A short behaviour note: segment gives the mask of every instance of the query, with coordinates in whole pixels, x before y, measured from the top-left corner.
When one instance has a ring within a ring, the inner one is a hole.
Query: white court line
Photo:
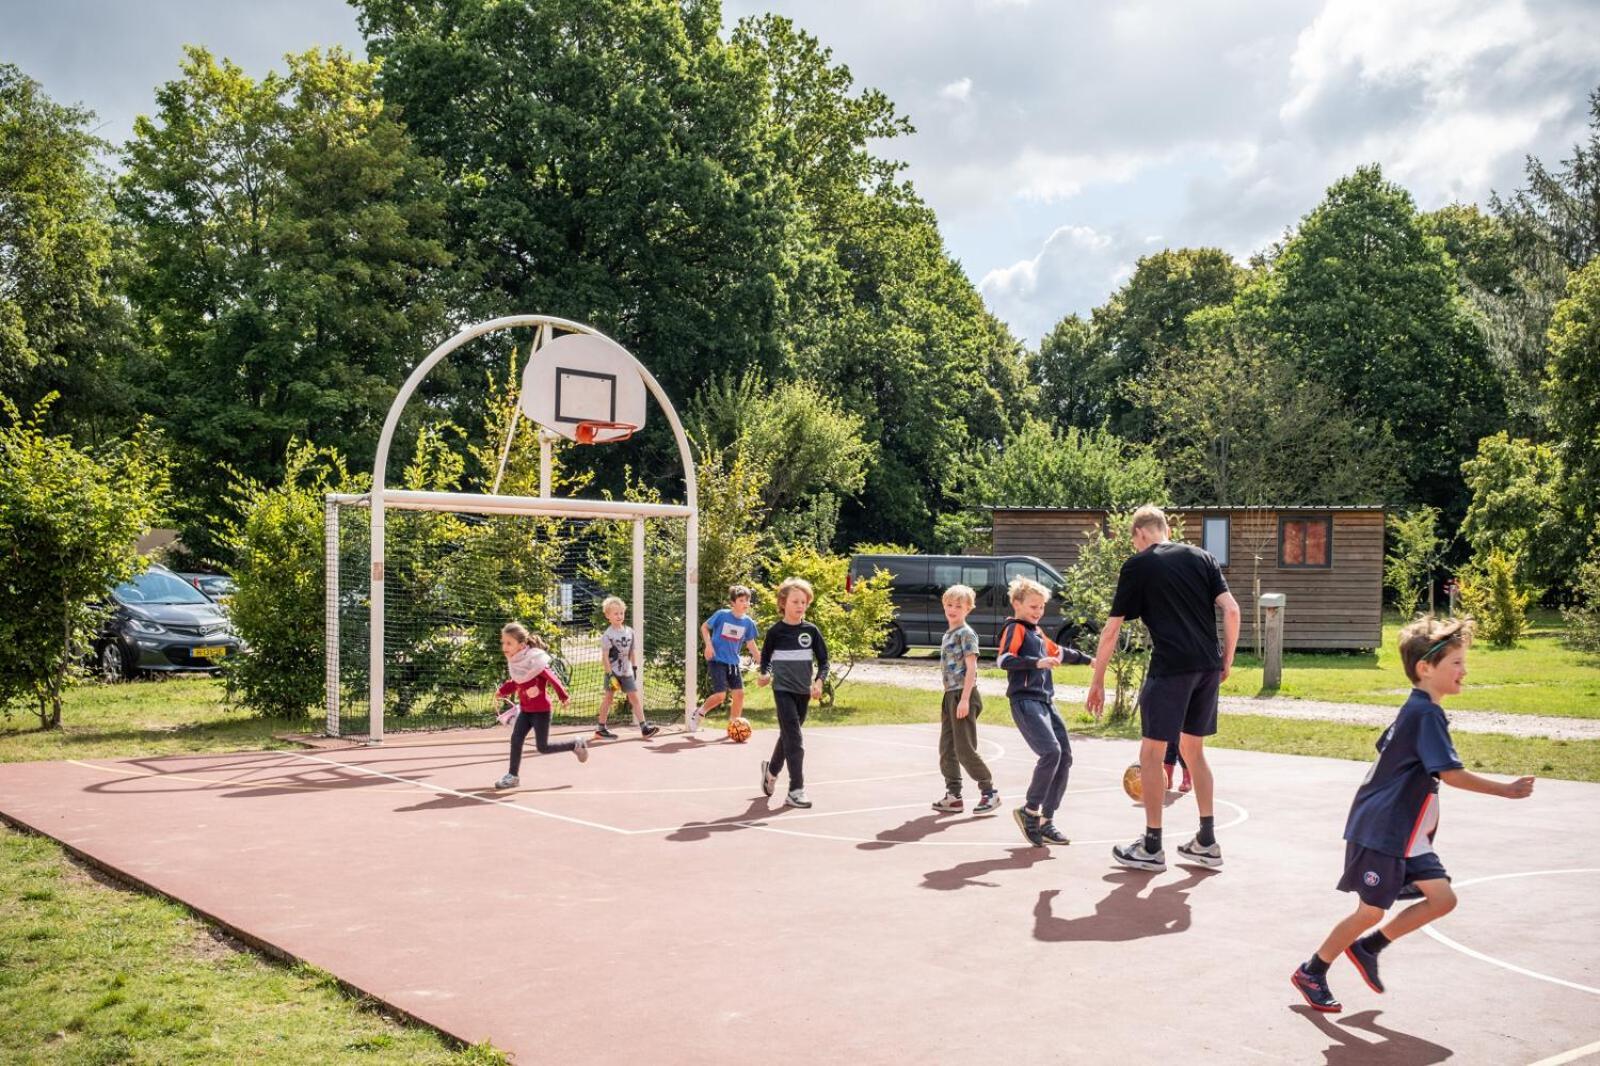
[[[1439,943],[1468,956],[1506,970],[1549,983],[1600,996],[1600,988],[1589,986],[1548,975],[1493,957],[1461,944],[1442,933],[1433,924],[1423,927],[1423,932]],[[1576,868],[1532,871],[1492,875],[1455,882],[1454,887],[1458,889],[1489,882],[1527,877],[1550,876],[1574,874],[1600,874],[1600,868]],[[1565,1062],[1574,1060],[1559,1058],[1553,1061]]]
[[[1563,1066],[1595,1054],[1600,1053],[1600,1041],[1583,1046],[1531,1063],[1530,1066]]]

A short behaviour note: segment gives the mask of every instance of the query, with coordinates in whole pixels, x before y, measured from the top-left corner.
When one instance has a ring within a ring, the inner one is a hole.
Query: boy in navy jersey
[[[804,617],[814,597],[813,586],[803,578],[789,577],[780,584],[776,597],[781,617],[767,632],[760,656],[758,686],[772,685],[779,730],[772,757],[761,764],[761,786],[764,796],[773,796],[778,775],[787,767],[789,782],[786,805],[801,808],[812,807],[804,788],[804,750],[802,729],[811,699],[820,699],[829,668],[828,650],[821,630]]]
[[[1495,781],[1466,771],[1454,748],[1440,701],[1460,691],[1466,672],[1465,657],[1472,633],[1470,621],[1423,618],[1401,630],[1400,650],[1403,667],[1415,688],[1377,744],[1379,756],[1356,794],[1347,820],[1345,872],[1337,888],[1358,894],[1356,910],[1337,924],[1314,955],[1294,972],[1290,981],[1314,1010],[1331,1014],[1343,1009],[1326,982],[1327,967],[1343,952],[1373,992],[1384,992],[1378,969],[1379,953],[1394,940],[1448,914],[1457,905],[1448,875],[1432,844],[1439,820],[1439,783],[1511,799],[1530,796],[1535,779],[1526,776],[1510,782]],[[1423,899],[1400,912],[1379,930],[1361,935],[1378,923],[1408,884],[1420,891]]]

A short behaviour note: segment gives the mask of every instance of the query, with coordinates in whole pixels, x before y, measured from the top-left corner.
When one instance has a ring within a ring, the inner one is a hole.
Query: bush
[[[1523,586],[1518,577],[1521,565],[1517,556],[1495,548],[1478,559],[1459,575],[1460,596],[1464,610],[1476,620],[1476,632],[1495,647],[1507,648],[1515,646],[1527,629],[1526,608],[1533,596],[1533,591]]]
[[[812,585],[816,596],[806,616],[820,629],[827,644],[830,658],[830,671],[824,687],[824,702],[831,702],[838,686],[844,683],[857,661],[878,655],[895,614],[890,594],[892,575],[881,571],[868,578],[858,578],[850,591],[846,590],[849,560],[845,557],[818,553],[808,546],[780,549],[770,563],[769,582],[757,587],[758,617],[764,630],[781,617],[774,594],[778,583],[791,576],[807,579]]]
[[[31,700],[43,729],[60,726],[64,691],[79,675],[83,657],[104,615],[103,603],[109,590],[143,567],[133,545],[158,514],[168,492],[169,468],[150,437],[141,430],[128,442],[97,451],[76,448],[68,437],[48,435],[42,428],[53,394],[25,420],[11,402],[0,396],[0,409],[9,423],[0,427],[0,559],[5,560],[0,579],[0,707],[9,716],[12,703]]]
[[[1131,531],[1131,514],[1113,516],[1108,520],[1109,536],[1096,529],[1089,530],[1077,563],[1065,573],[1062,593],[1065,615],[1080,626],[1101,626],[1108,617],[1122,565],[1134,552]],[[1131,717],[1134,702],[1133,695],[1142,679],[1150,649],[1148,633],[1141,621],[1133,620],[1124,624],[1109,666],[1114,692],[1110,716],[1114,723]],[[1095,648],[1083,647],[1092,654]]]
[[[236,477],[230,495],[239,517],[223,527],[222,541],[234,554],[233,576],[238,584],[228,611],[235,630],[248,647],[247,654],[224,661],[228,695],[266,716],[297,717],[320,704],[324,696],[324,497],[327,492],[365,492],[365,481],[351,476],[338,452],[295,441],[288,451],[283,482],[271,488],[244,476]]]
[[[1600,653],[1600,549],[1597,549],[1577,571],[1575,592],[1578,600],[1562,612],[1566,625],[1565,642],[1573,648],[1590,653]]]
[[[1425,506],[1406,513],[1389,515],[1387,521],[1392,547],[1384,559],[1384,583],[1391,590],[1396,608],[1405,621],[1415,616],[1420,601],[1431,587],[1434,568],[1438,565],[1442,544],[1436,530],[1440,512],[1435,508]]]

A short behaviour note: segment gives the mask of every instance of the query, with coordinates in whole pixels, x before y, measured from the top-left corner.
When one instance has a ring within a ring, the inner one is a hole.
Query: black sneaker
[[[660,732],[660,727],[652,723],[647,720],[640,725],[640,731],[642,736],[647,739],[651,738]]]
[[[1018,826],[1026,840],[1031,844],[1037,847],[1045,847],[1045,839],[1042,834],[1041,829],[1042,819],[1040,815],[1031,813],[1024,807],[1014,808],[1014,817]]]
[[[1376,993],[1384,993],[1385,989],[1379,975],[1378,955],[1365,947],[1360,937],[1346,949],[1345,954],[1370,989]]]
[[[1324,1013],[1337,1013],[1342,1011],[1342,1005],[1332,994],[1327,982],[1325,975],[1314,975],[1308,972],[1302,963],[1291,976],[1291,983],[1296,990],[1300,992],[1307,1004],[1314,1010]]]
[[[598,723],[594,731],[594,736],[603,739],[616,739],[617,735],[609,729],[605,723]]]
[[[1050,821],[1045,821],[1040,828],[1040,834],[1046,844],[1060,846],[1070,845],[1070,840]]]

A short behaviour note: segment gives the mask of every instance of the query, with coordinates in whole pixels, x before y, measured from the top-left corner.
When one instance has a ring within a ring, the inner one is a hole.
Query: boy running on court
[[[1330,991],[1326,975],[1330,965],[1343,953],[1374,993],[1385,990],[1379,975],[1378,956],[1393,941],[1449,913],[1457,905],[1450,878],[1432,845],[1439,821],[1439,782],[1471,791],[1514,799],[1530,796],[1535,778],[1523,777],[1505,783],[1465,771],[1451,739],[1441,700],[1461,691],[1472,632],[1470,621],[1423,618],[1405,627],[1399,636],[1402,665],[1415,687],[1377,743],[1378,757],[1356,794],[1345,825],[1345,870],[1337,888],[1359,896],[1354,912],[1339,922],[1314,954],[1293,973],[1290,981],[1314,1010],[1335,1014],[1343,1007]],[[1405,886],[1414,886],[1423,897],[1373,932],[1362,935],[1382,920]]]
[[[715,612],[700,628],[712,691],[703,704],[691,714],[687,730],[691,735],[697,732],[704,716],[731,697],[729,720],[743,716],[744,691],[740,659],[741,648],[747,649],[753,660],[761,655],[756,643],[760,630],[748,613],[752,594],[750,588],[735,584],[729,591],[729,606]]]
[[[535,733],[536,749],[541,755],[572,750],[581,763],[588,759],[587,739],[581,736],[572,740],[551,742],[549,736],[552,708],[546,689],[552,689],[563,706],[568,702],[568,693],[550,667],[542,638],[532,635],[519,622],[509,622],[501,630],[502,651],[507,660],[509,679],[498,688],[497,696],[502,699],[516,698],[514,706],[498,717],[503,724],[515,715],[508,772],[494,784],[495,789],[517,788],[524,743],[530,730]]]
[[[977,686],[979,638],[965,620],[975,607],[976,593],[970,586],[958,584],[946,589],[941,600],[949,628],[942,637],[940,652],[944,686],[939,747],[940,767],[946,783],[946,796],[933,804],[933,809],[945,813],[959,813],[964,809],[961,774],[963,768],[977,783],[981,795],[973,810],[973,814],[988,814],[1000,806],[1001,798],[994,786],[991,772],[977,749],[977,719],[983,707]]]
[[[648,721],[644,715],[639,684],[640,651],[633,630],[625,624],[627,606],[618,596],[607,596],[602,603],[602,612],[609,625],[601,634],[601,651],[605,672],[603,692],[595,735],[609,740],[616,737],[607,724],[616,689],[624,693],[631,710],[633,720],[644,738],[649,739],[659,732],[660,727]]]
[[[1064,662],[1087,663],[1090,657],[1074,648],[1062,648],[1044,636],[1037,628],[1051,594],[1043,584],[1020,576],[1010,583],[1008,593],[1014,614],[1003,626],[996,664],[1007,671],[1007,693],[1014,722],[1037,760],[1023,806],[1015,809],[1014,816],[1025,838],[1035,846],[1070,844],[1052,821],[1066,792],[1072,759],[1069,737],[1063,720],[1054,706],[1053,668]]]
[[[787,765],[789,782],[786,805],[802,808],[812,807],[804,789],[804,749],[801,729],[807,715],[809,700],[820,697],[829,666],[826,644],[819,628],[804,618],[814,595],[810,582],[792,576],[781,583],[776,593],[781,619],[769,629],[761,651],[758,685],[772,684],[780,733],[770,760],[761,762],[762,793],[769,797],[774,793],[777,777]]]
[[[1171,542],[1169,523],[1160,508],[1144,505],[1133,514],[1131,534],[1136,553],[1122,564],[1109,616],[1101,632],[1086,708],[1097,720],[1103,712],[1105,675],[1124,620],[1143,619],[1153,647],[1139,699],[1142,738],[1139,756],[1146,832],[1129,844],[1112,847],[1113,861],[1127,868],[1157,872],[1167,869],[1162,840],[1162,818],[1165,798],[1163,756],[1175,740],[1195,792],[1200,824],[1196,837],[1177,848],[1181,863],[1215,868],[1222,866],[1222,851],[1214,836],[1213,777],[1203,751],[1205,738],[1217,732],[1218,689],[1230,674],[1239,631],[1240,611],[1215,558],[1197,546]],[[1217,640],[1217,610],[1223,619],[1223,641]]]

